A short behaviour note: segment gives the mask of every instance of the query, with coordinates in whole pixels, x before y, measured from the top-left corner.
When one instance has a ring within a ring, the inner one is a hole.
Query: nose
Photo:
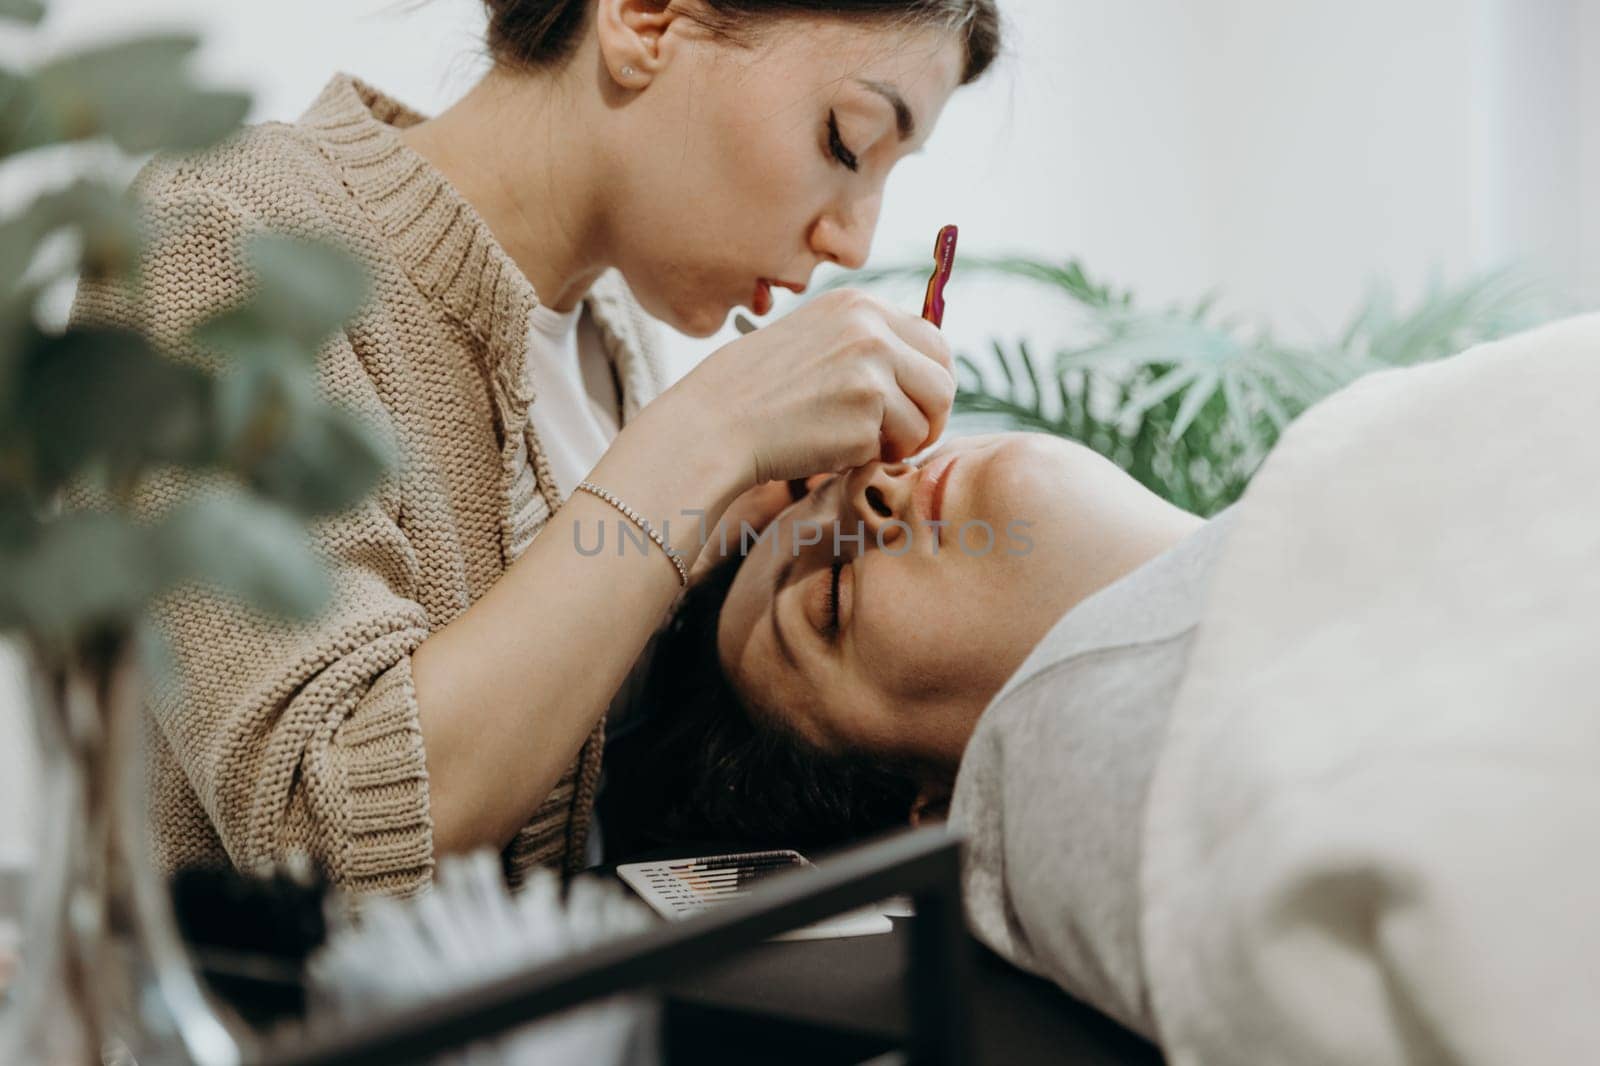
[[[815,254],[850,270],[860,269],[867,262],[881,206],[882,195],[880,191],[847,203],[836,211],[825,212],[814,223],[811,236],[812,249]]]
[[[912,491],[918,476],[918,468],[907,462],[885,463],[873,462],[849,472],[846,476],[844,508],[846,521],[852,525],[859,520],[870,543],[890,547],[915,533],[915,516],[913,512]]]

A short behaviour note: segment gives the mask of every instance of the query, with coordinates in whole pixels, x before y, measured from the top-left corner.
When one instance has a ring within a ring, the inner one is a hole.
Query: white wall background
[[[1600,302],[1600,62],[1595,61],[1600,47],[1600,0],[1574,0],[1580,9],[1577,45],[1579,76],[1579,111],[1577,119],[1581,133],[1578,166],[1578,215],[1581,224],[1575,228],[1580,235],[1580,289],[1588,307]]]
[[[927,257],[938,225],[960,222],[965,250],[1083,257],[1096,272],[1153,300],[1192,299],[1216,287],[1229,307],[1256,315],[1293,335],[1332,330],[1375,278],[1414,294],[1435,271],[1448,278],[1519,260],[1589,306],[1600,305],[1600,61],[1600,0],[1056,0],[1000,0],[1010,23],[1010,55],[986,82],[956,95],[926,153],[902,163],[891,183],[874,252],[881,262]],[[187,25],[206,36],[201,67],[211,78],[255,91],[254,119],[292,119],[336,69],[357,73],[425,111],[437,110],[467,88],[481,68],[476,0],[433,0],[410,8],[382,0],[53,0],[46,44],[60,47],[139,29]],[[1055,307],[1037,291],[956,290],[945,326],[958,347],[977,348],[990,336],[1048,338],[1060,325]],[[0,658],[0,851],[29,823],[20,697],[13,667]],[[674,337],[670,353],[682,370],[734,334],[711,341]],[[0,37],[0,55],[19,60],[17,41]],[[0,204],[17,202],[20,190],[0,183]]]

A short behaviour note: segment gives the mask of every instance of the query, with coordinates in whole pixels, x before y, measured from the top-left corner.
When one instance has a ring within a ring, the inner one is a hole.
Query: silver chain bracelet
[[[596,496],[616,508],[645,532],[648,537],[658,545],[671,561],[678,572],[681,586],[687,586],[689,577],[687,568],[681,557],[681,553],[670,547],[648,521],[610,492],[588,481],[584,481],[578,484],[577,488]]]

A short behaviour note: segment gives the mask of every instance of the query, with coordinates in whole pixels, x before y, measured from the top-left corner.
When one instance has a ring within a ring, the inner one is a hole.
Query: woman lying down
[[[818,480],[741,558],[737,550],[688,593],[653,662],[657,697],[673,709],[634,738],[636,794],[660,797],[660,827],[712,839],[812,847],[943,812],[968,841],[965,881],[970,924],[997,951],[1159,1042],[1173,1063],[1600,1062],[1600,566],[1600,315],[1485,346],[1446,362],[1367,378],[1309,412],[1286,435],[1241,502],[1209,523],[1170,507],[1089,451],[1055,438],[1020,433],[957,439],[918,464],[873,465]]]

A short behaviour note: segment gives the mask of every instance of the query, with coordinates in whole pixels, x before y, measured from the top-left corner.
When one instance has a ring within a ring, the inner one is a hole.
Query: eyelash
[[[840,134],[835,112],[830,110],[828,120],[829,147],[837,161],[853,172],[858,170],[859,162],[856,156],[844,144]]]
[[[825,593],[825,620],[823,634],[830,641],[838,635],[839,629],[838,602],[838,587],[843,564],[843,559],[835,559],[831,566],[831,577]]]

